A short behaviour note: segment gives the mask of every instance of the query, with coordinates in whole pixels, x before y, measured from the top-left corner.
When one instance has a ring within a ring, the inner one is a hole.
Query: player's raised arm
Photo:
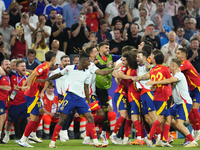
[[[161,84],[169,84],[174,83],[178,81],[178,78],[174,77],[170,77],[172,78],[162,80],[160,81],[149,81],[144,85],[148,85]]]
[[[47,81],[57,79],[63,76],[61,73],[62,72],[55,74],[50,77],[46,79],[37,79],[36,82],[43,83]]]

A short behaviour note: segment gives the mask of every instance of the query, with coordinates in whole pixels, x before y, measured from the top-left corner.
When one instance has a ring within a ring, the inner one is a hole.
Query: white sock
[[[84,140],[90,140],[90,136],[85,136]]]
[[[54,143],[56,142],[51,140],[51,144],[56,144]]]
[[[1,132],[0,130],[0,138],[1,136],[2,130]]]
[[[36,137],[36,132],[31,132],[31,134],[30,135],[34,137]]]
[[[26,142],[27,138],[27,137],[23,135],[21,139],[19,140],[22,142]]]
[[[112,132],[112,136],[116,136],[116,133]]]
[[[106,134],[106,131],[102,131],[102,134]]]
[[[141,140],[141,136],[137,136],[137,139]]]
[[[124,141],[127,141],[128,139],[128,137],[124,137]]]
[[[94,145],[95,144],[99,142],[97,138],[96,138],[94,139],[93,140]]]
[[[10,131],[5,131],[5,136],[9,136]]]
[[[157,137],[160,141],[161,138],[161,134],[158,134]]]

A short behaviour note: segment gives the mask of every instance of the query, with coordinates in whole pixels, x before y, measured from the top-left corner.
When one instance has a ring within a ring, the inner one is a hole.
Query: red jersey
[[[118,85],[116,91],[115,89],[115,93],[119,93],[118,92],[126,97],[127,97],[127,87],[126,87],[122,84],[124,80],[123,78],[121,83],[120,81],[120,85]],[[122,66],[120,71],[121,71],[125,73],[127,72],[128,68],[124,66]]]
[[[186,78],[190,91],[194,90],[196,87],[200,87],[200,77],[198,73],[191,63],[186,59],[182,62],[182,65],[180,67],[181,70],[184,74]]]
[[[92,32],[93,31],[97,32],[98,31],[99,21],[98,16],[98,12],[94,12],[90,14],[86,14],[86,24],[90,26]]]
[[[49,99],[45,93],[43,98],[44,106],[44,107],[48,112],[55,113],[58,111],[58,103],[59,105],[58,97],[54,95],[54,99],[52,100]]]
[[[4,102],[5,104],[8,100],[9,96],[9,91],[4,90],[0,89],[0,100]],[[4,76],[1,76],[0,79],[0,85],[3,86],[10,86],[10,79],[8,75]]]
[[[29,12],[28,9],[29,5],[27,1],[22,1],[24,2],[21,2],[22,7],[23,5],[22,12]]]
[[[128,80],[126,81],[130,83],[130,84],[128,88],[128,101],[130,102],[134,100],[140,100],[140,94],[132,80]],[[137,76],[137,71],[138,70],[129,68],[126,73],[126,75],[131,76]]]
[[[21,87],[25,81],[27,77],[28,76],[19,76],[17,72],[15,73],[16,72],[11,72],[10,79],[11,84],[11,88],[10,95],[13,95],[11,94],[15,92],[15,90],[14,89],[14,85],[17,86]],[[12,97],[13,96],[10,96],[9,106],[10,105],[19,105],[25,102],[26,102],[24,95],[24,91],[20,90],[18,91],[16,91],[17,93],[14,98],[13,100]]]
[[[33,72],[35,71],[40,75],[36,77],[35,76],[34,80],[33,80],[29,90],[26,90],[24,94],[27,96],[32,97],[34,97],[37,93],[37,95],[41,92],[44,87],[45,83],[34,82],[38,79],[44,79],[48,78],[49,68],[49,66],[47,62],[45,62],[35,68]]]
[[[150,75],[151,81],[158,81],[171,78],[171,75],[169,69],[165,66],[161,65],[157,65],[153,67],[150,71]],[[157,101],[167,101],[171,95],[171,89],[170,85],[163,85],[157,84],[156,86],[156,90],[154,92],[154,100]]]

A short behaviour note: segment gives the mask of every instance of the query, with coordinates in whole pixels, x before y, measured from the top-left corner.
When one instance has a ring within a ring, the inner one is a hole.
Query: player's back
[[[200,87],[200,77],[198,73],[191,63],[186,59],[182,62],[182,65],[180,67],[181,70],[185,76],[187,80],[188,85],[191,91],[195,89],[197,86]]]
[[[39,95],[43,88],[45,84],[45,83],[34,82],[38,79],[44,79],[48,78],[49,68],[49,66],[47,62],[45,62],[43,63],[37,67],[35,69],[33,72],[35,71],[40,75],[36,77],[35,77],[32,82],[30,88],[27,90],[26,90],[24,94],[27,96],[32,97]]]
[[[171,76],[170,72],[168,68],[162,65],[157,65],[153,67],[150,71],[150,75],[151,81],[158,81],[166,79],[171,78]],[[155,84],[156,90],[154,92],[154,100],[157,101],[167,101],[171,95],[171,89],[170,85],[163,85],[157,84],[156,86]]]

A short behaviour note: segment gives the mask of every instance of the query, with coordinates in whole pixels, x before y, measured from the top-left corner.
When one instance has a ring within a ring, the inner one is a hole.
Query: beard
[[[12,12],[15,12],[19,9],[14,8],[10,10],[14,11]]]
[[[4,71],[5,71],[7,75],[9,75],[11,71],[10,69],[8,70],[9,69],[4,69]]]
[[[53,20],[56,18],[54,17],[49,17]]]

